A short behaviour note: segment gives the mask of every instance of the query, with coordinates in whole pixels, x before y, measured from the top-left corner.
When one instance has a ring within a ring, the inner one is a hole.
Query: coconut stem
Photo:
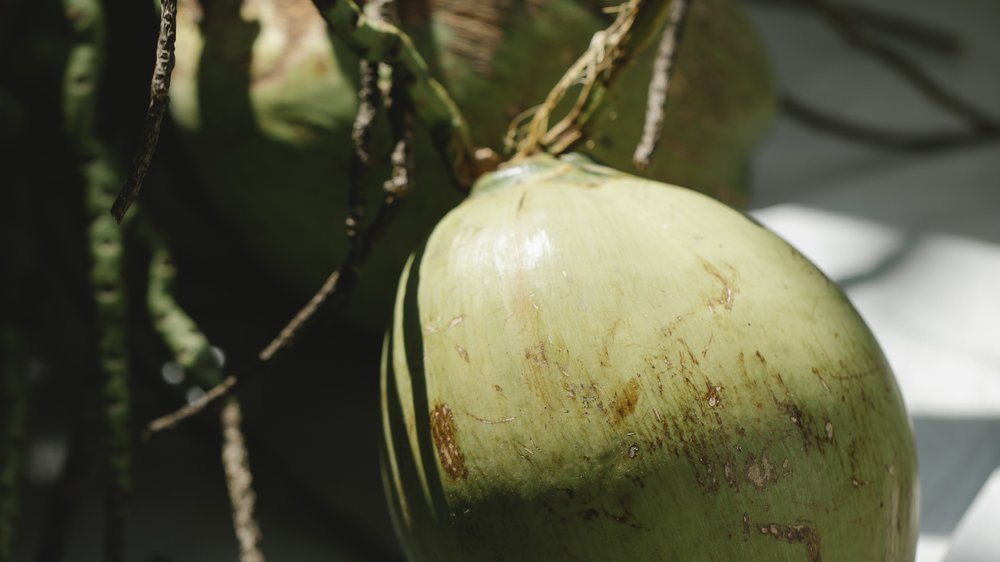
[[[208,339],[199,328],[195,322],[182,308],[175,298],[175,281],[177,272],[170,253],[164,241],[148,224],[143,224],[143,233],[152,250],[152,255],[149,267],[146,303],[155,329],[172,353],[174,360],[202,386],[209,387],[217,385],[224,378],[221,364]]]
[[[123,265],[123,232],[107,211],[113,201],[119,180],[108,149],[98,134],[100,81],[103,73],[105,49],[103,10],[99,0],[62,0],[73,35],[65,72],[64,91],[64,119],[86,189],[85,206],[90,221],[87,231],[91,262],[90,275],[98,340],[97,345],[99,366],[104,379],[101,393],[105,427],[105,462],[109,479],[106,497],[104,560],[114,562],[122,561],[127,501],[132,488],[133,451],[131,446],[129,372],[126,343],[126,300]]]
[[[641,171],[649,166],[653,153],[661,138],[665,117],[665,107],[679,45],[682,39],[690,0],[672,0],[668,22],[661,39],[658,49],[649,86],[646,112],[642,137],[633,156],[633,163]]]
[[[589,128],[605,105],[605,100],[618,82],[622,73],[661,28],[668,15],[670,2],[663,0],[631,0],[618,8],[618,15],[607,29],[595,34],[589,47],[562,77],[541,105],[532,112],[530,123],[522,126],[521,122],[515,121],[508,132],[508,148],[517,149],[512,160],[517,160],[543,150],[553,154],[560,154],[569,150],[587,138]],[[570,90],[577,84],[582,84],[576,100],[565,116],[553,126],[549,125],[555,112]]]
[[[395,26],[383,20],[366,16],[353,0],[313,0],[327,24],[331,33],[343,41],[360,57],[372,63],[385,63],[396,69],[404,69],[411,79],[406,82],[407,93],[417,116],[429,129],[432,141],[445,157],[455,180],[460,187],[468,189],[490,161],[486,154],[476,150],[466,121],[445,88],[431,76],[427,64],[406,34]]]
[[[117,222],[121,223],[125,214],[137,198],[143,181],[153,158],[159,138],[161,126],[169,101],[169,90],[171,74],[174,64],[174,47],[176,35],[176,22],[177,0],[161,0],[161,14],[154,69],[151,80],[150,91],[150,101],[143,124],[140,144],[126,182],[111,208],[111,213]]]

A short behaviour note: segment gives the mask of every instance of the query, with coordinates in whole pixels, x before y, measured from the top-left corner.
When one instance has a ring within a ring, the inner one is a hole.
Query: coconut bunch
[[[599,5],[565,1],[399,3],[399,19],[469,121],[475,143],[514,157],[480,178],[464,201],[431,142],[429,132],[416,128],[417,191],[386,244],[374,254],[354,300],[354,315],[376,323],[391,291],[382,287],[413,249],[400,281],[382,358],[382,474],[396,531],[410,560],[913,560],[917,530],[915,446],[897,385],[875,339],[841,290],[787,243],[726,204],[741,201],[748,153],[771,117],[773,94],[765,61],[737,5],[720,0],[694,3],[670,92],[671,108],[652,165],[630,174],[633,146],[643,127],[651,53],[624,69],[580,143],[548,145],[549,127],[537,106],[581,52],[605,47],[593,34],[613,19]],[[290,1],[234,4],[228,14],[191,11],[181,21],[202,38],[179,52],[174,112],[198,186],[261,258],[292,285],[315,286],[339,261],[337,218],[346,214],[348,161],[357,87],[356,60],[326,32],[322,22]],[[592,87],[591,77],[551,91]],[[212,107],[213,88],[228,89]]]

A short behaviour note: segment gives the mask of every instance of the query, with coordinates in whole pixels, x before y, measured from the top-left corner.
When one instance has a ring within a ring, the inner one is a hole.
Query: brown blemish
[[[774,468],[769,461],[766,455],[762,455],[761,459],[758,463],[751,454],[746,473],[746,479],[753,484],[756,488],[760,490],[765,488],[767,484],[772,478]]]
[[[454,347],[459,356],[467,363],[470,363],[468,352],[461,346],[456,344]]]
[[[669,337],[673,336],[674,331],[679,327],[679,325],[692,316],[692,313],[686,313],[688,314],[680,315],[676,316],[670,323],[665,326],[662,330],[665,335]]]
[[[857,442],[855,437],[851,437],[848,447],[848,455],[851,471],[851,483],[854,488],[858,489],[869,484],[871,482],[863,479],[858,474],[857,449]]]
[[[702,259],[702,264],[705,271],[719,282],[721,286],[720,294],[709,303],[709,309],[714,310],[716,305],[721,305],[727,310],[732,310],[734,300],[734,296],[739,290],[734,288],[732,282],[726,277],[712,264]]]
[[[878,373],[882,370],[877,364],[865,370],[853,371],[845,364],[843,360],[838,360],[838,371],[829,373],[829,375],[833,378],[840,381],[863,379]]]
[[[477,421],[481,423],[489,425],[498,424],[508,423],[515,420],[517,416],[511,416],[507,417],[497,420],[491,420],[479,417],[473,414],[469,413],[467,414]]]
[[[804,450],[813,447],[822,450],[824,446],[834,442],[834,429],[832,423],[828,420],[824,420],[822,427],[818,423],[813,423],[812,417],[797,405],[791,402],[783,402],[775,398],[775,403],[797,429],[800,435]]]
[[[730,464],[726,463],[724,466],[724,476],[726,481],[734,490],[738,490],[739,486],[738,481],[736,477],[736,472]]]
[[[702,485],[706,492],[717,492],[719,488],[719,481],[716,472],[716,463],[711,459],[706,456],[699,456],[698,460],[705,468],[705,476],[697,475],[696,480]],[[700,445],[704,448],[704,443]]]
[[[708,382],[706,382],[707,391],[704,398],[709,406],[713,408],[718,407],[722,407],[721,386],[715,386]]]
[[[803,414],[801,409],[796,405],[792,403],[780,403],[784,408],[785,411],[788,415],[791,422],[801,429],[803,425]]]
[[[624,498],[619,498],[619,504],[622,510],[620,513],[615,513],[603,508],[604,516],[620,524],[628,526],[634,529],[642,529],[643,527],[634,521],[633,516],[627,505],[628,501]]]
[[[710,347],[714,340],[714,334],[711,334],[709,339],[702,351],[701,355],[703,359],[706,358]]]
[[[468,471],[464,464],[465,460],[457,441],[457,429],[451,409],[445,404],[438,404],[430,411],[430,418],[432,438],[436,448],[441,466],[452,480],[459,480],[467,478]]]
[[[451,320],[448,325],[447,328],[449,329],[454,327],[460,324],[464,321],[464,315],[459,315]]]
[[[792,544],[806,544],[807,562],[822,562],[820,535],[809,525],[801,523],[787,524],[767,523],[757,525],[760,534],[766,536]]]
[[[831,390],[825,379],[822,375],[817,367],[812,367],[812,373],[818,377],[822,385],[827,392],[831,392]]]
[[[611,404],[611,411],[613,415],[612,422],[619,423],[629,416],[633,414],[636,408],[639,397],[640,384],[637,378],[631,378],[624,386],[614,397]]]
[[[755,353],[756,358],[763,364],[766,366],[767,362],[765,358],[759,350],[756,350]]]
[[[541,341],[526,348],[524,354],[525,358],[533,363],[546,366],[548,365],[548,359],[546,353],[545,343]]]
[[[700,365],[699,361],[689,345],[683,338],[678,338],[678,342],[683,346],[688,358],[689,358],[691,363],[695,366]],[[684,359],[683,355],[679,355],[682,366],[684,365]]]
[[[604,345],[600,353],[599,358],[599,363],[601,367],[606,367],[610,366],[610,353],[607,345]]]

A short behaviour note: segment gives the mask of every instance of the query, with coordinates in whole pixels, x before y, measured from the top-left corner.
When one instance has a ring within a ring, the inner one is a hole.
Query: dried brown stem
[[[352,245],[339,268],[332,273],[309,301],[258,355],[257,361],[240,376],[230,376],[199,399],[172,413],[155,420],[146,428],[145,436],[174,427],[182,421],[195,415],[229,394],[237,385],[242,384],[257,374],[308,325],[322,307],[335,310],[343,306],[356,281],[358,272],[369,256],[375,242],[383,235],[401,201],[408,194],[411,187],[412,145],[412,108],[407,93],[407,82],[410,78],[403,67],[394,67],[391,101],[389,108],[389,118],[395,140],[392,158],[392,175],[385,185],[383,201],[371,222],[358,236],[358,242]]]
[[[662,36],[654,63],[648,93],[647,108],[642,136],[633,156],[633,163],[641,171],[649,166],[652,155],[661,138],[665,117],[665,109],[671,81],[672,72],[682,38],[689,6],[691,0],[672,0],[667,25]]]
[[[198,399],[169,414],[153,420],[144,431],[143,438],[148,439],[155,433],[172,428],[181,422],[199,413],[225,396],[236,386],[237,380],[235,376],[228,376],[222,383],[212,388]]]
[[[162,122],[169,100],[169,90],[171,74],[174,64],[174,46],[176,34],[176,22],[177,0],[162,0],[160,26],[157,44],[155,64],[150,87],[150,101],[143,124],[139,149],[134,158],[131,170],[125,185],[112,206],[111,213],[115,220],[120,224],[128,210],[137,198],[156,149]]]
[[[252,486],[252,474],[250,469],[248,453],[241,428],[242,416],[238,401],[234,398],[230,398],[220,414],[223,436],[222,458],[231,505],[235,531],[240,548],[240,562],[264,562],[264,557],[260,549],[261,535],[260,528],[254,516],[256,496]]]
[[[373,124],[379,99],[378,80],[377,73],[378,65],[361,59],[359,63],[360,84],[359,91],[359,104],[352,130],[352,136],[354,151],[350,166],[348,214],[345,221],[346,231],[349,243],[354,244],[359,234],[364,217],[365,203],[363,192],[365,174],[369,166],[370,157],[369,152],[370,148]]]
[[[414,79],[407,82],[407,94],[431,134],[431,141],[445,157],[456,183],[467,190],[489,162],[479,157],[466,122],[459,109],[442,84],[432,77],[426,62],[417,50],[408,35],[382,19],[364,14],[354,0],[313,0],[330,31],[358,55],[369,61],[388,64],[394,68],[404,68]]]
[[[543,150],[553,154],[565,152],[585,139],[595,118],[605,106],[606,99],[619,80],[622,72],[655,35],[667,17],[668,3],[664,1],[642,0],[631,0],[619,7],[617,16],[608,28],[595,34],[588,49],[584,52],[556,84],[540,106],[516,119],[509,128],[506,142],[508,150],[517,151],[511,160],[517,160]],[[555,125],[549,125],[568,93],[577,85],[581,87],[571,108]]]

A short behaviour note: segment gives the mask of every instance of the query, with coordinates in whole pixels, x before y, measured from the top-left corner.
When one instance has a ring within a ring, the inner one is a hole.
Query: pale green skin
[[[695,192],[626,175],[586,163],[569,164],[543,156],[480,181],[472,197],[446,216],[404,269],[383,363],[384,478],[397,529],[411,561],[642,560],[810,562],[912,560],[918,532],[915,443],[898,388],[877,343],[842,291],[791,246],[744,215]]]
[[[347,170],[352,151],[350,131],[357,105],[357,60],[347,47],[330,37],[310,0],[260,0],[222,3],[214,1],[215,12],[202,14],[195,0],[180,0],[178,16],[177,64],[173,74],[170,111],[180,133],[184,158],[208,205],[268,270],[302,295],[310,295],[339,263],[348,248],[343,226],[347,203]],[[742,200],[747,156],[769,125],[774,110],[774,92],[767,58],[737,0],[707,0],[694,4],[672,94],[664,141],[648,174],[657,179],[683,183],[734,203]],[[428,21],[410,13],[421,3],[399,0],[398,6],[424,57],[458,102],[478,143],[500,150],[507,125],[515,114],[542,102],[550,88],[590,42],[591,35],[611,21],[591,0],[549,0],[502,7],[501,41],[488,49],[483,40],[461,36],[445,17]],[[349,314],[380,331],[391,311],[394,283],[413,247],[462,197],[423,129],[417,131],[415,189],[363,271]],[[612,103],[595,133],[594,156],[616,167],[630,166],[631,154],[641,135],[651,52],[625,73],[620,91],[622,103]],[[488,12],[497,0],[441,0],[431,3],[436,10],[460,11],[467,16]],[[490,68],[475,65],[457,46],[466,40],[483,47]],[[371,175],[369,201],[376,202],[387,167],[381,166]],[[387,144],[385,123],[378,123],[380,153],[384,157]]]

